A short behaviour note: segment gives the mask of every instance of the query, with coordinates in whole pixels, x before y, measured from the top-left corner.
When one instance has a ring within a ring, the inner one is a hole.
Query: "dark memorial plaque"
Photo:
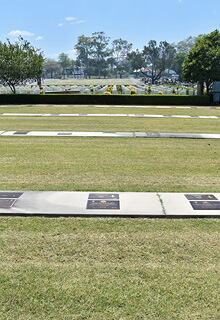
[[[119,201],[109,200],[88,200],[87,204],[87,208],[85,209],[89,209],[100,210],[100,209],[107,210],[120,210],[120,205]]]
[[[16,199],[20,197],[23,193],[24,192],[0,192],[0,199]]]
[[[118,200],[119,198],[119,194],[103,194],[105,193],[101,194],[97,193],[98,194],[92,193],[90,195],[89,193],[89,198],[87,199],[99,199],[116,200],[116,199]]]
[[[147,137],[157,138],[162,136],[158,133],[145,133],[147,134]]]
[[[5,209],[9,209],[13,206],[16,201],[16,199],[0,199],[0,209],[4,208]]]
[[[59,133],[58,134],[58,135],[63,136],[67,136],[68,135],[69,136],[73,134],[69,132],[61,132]]]
[[[190,203],[194,210],[220,210],[220,201],[190,201]]]
[[[15,134],[18,135],[26,135],[26,134],[30,132],[28,131],[16,131],[18,132],[14,132],[14,136]]]
[[[185,194],[185,197],[189,200],[218,200],[214,195],[210,194]]]

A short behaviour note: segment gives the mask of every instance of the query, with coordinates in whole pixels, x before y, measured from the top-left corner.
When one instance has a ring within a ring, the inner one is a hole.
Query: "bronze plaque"
[[[119,199],[119,194],[109,194],[101,193],[103,194],[96,193],[98,194],[92,193],[90,195],[89,193],[89,198],[87,199],[101,199],[114,200]]]
[[[153,137],[151,138],[157,137],[161,137],[160,133],[146,133],[147,135],[147,137]]]
[[[26,135],[26,134],[30,132],[28,131],[16,131],[18,132],[14,132],[14,136],[15,134],[18,135]]]
[[[73,134],[69,132],[61,132],[59,133],[58,134],[58,135],[63,136],[67,136],[68,135],[69,136]]]
[[[214,195],[210,194],[185,194],[185,197],[189,200],[218,200]]]
[[[16,201],[16,199],[0,199],[0,209],[2,208],[6,209],[10,209],[14,204]]]
[[[87,204],[87,208],[85,209],[93,209],[97,210],[101,209],[108,210],[120,210],[120,205],[119,201],[103,200],[88,200]]]
[[[18,198],[24,193],[22,192],[0,192],[0,199],[11,199]]]
[[[190,201],[190,203],[194,210],[220,210],[220,201]]]

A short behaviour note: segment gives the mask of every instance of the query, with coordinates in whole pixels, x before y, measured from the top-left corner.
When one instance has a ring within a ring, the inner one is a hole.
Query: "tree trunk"
[[[204,86],[203,82],[197,82],[197,95],[203,95],[204,93]]]

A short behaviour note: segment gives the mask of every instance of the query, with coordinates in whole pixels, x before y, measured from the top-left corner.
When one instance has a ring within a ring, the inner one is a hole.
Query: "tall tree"
[[[209,34],[205,35],[201,38],[197,39],[195,45],[188,53],[184,61],[183,66],[183,76],[187,81],[194,82],[199,82],[202,87],[204,82],[206,83],[207,93],[209,93],[210,85],[215,81],[220,81],[220,33],[217,29]]]
[[[53,78],[54,75],[60,74],[61,77],[62,72],[62,68],[59,63],[55,60],[50,58],[46,58],[48,59],[45,59],[44,64],[44,71],[45,73],[49,73],[51,78]]]
[[[170,44],[166,41],[161,41],[157,47],[157,42],[154,40],[150,40],[148,44],[148,46],[144,46],[143,53],[144,56],[151,69],[151,76],[147,73],[142,72],[145,76],[151,78],[153,84],[156,80],[160,79],[162,73],[165,69],[170,68],[173,59],[175,54],[175,50],[174,46]]]
[[[90,62],[92,51],[92,42],[91,37],[87,37],[84,35],[82,35],[78,37],[78,41],[75,47],[77,54],[77,56],[78,60],[82,62],[86,68],[85,75],[87,76],[85,77],[90,76]]]
[[[11,89],[13,93],[16,93],[16,85],[23,84],[30,80],[37,79],[40,85],[40,80],[43,70],[43,62],[44,60],[42,52],[38,49],[34,48],[29,42],[20,37],[18,41],[13,44],[8,40],[4,43],[0,43],[0,82],[4,85],[8,85]]]
[[[92,54],[96,64],[98,73],[98,77],[100,78],[101,74],[101,70],[107,67],[106,58],[111,55],[111,50],[107,47],[109,43],[110,38],[105,36],[105,33],[103,32],[96,32],[94,33],[93,33],[91,38],[92,42]]]
[[[130,63],[130,64],[132,68],[132,70],[137,70],[143,68],[145,64],[145,60],[143,55],[138,49],[135,51],[131,51],[133,52],[128,53],[127,58]]]
[[[122,64],[126,64],[126,58],[132,47],[132,43],[128,43],[127,40],[122,40],[120,37],[119,39],[115,39],[112,44],[113,48],[112,49],[113,56],[115,60],[116,70],[116,72],[118,72],[121,78],[123,70],[125,69],[125,65]]]
[[[64,70],[70,66],[71,65],[71,61],[68,55],[69,54],[61,53],[60,53],[58,57],[58,61],[61,66],[63,69]]]
[[[190,36],[186,39],[179,42],[178,42],[176,46],[177,52],[181,53],[185,55],[190,51],[193,46],[194,48],[197,39],[202,38],[203,35],[201,34],[196,37]]]
[[[172,62],[171,67],[179,76],[179,80],[181,81],[182,79],[182,75],[183,63],[185,58],[185,54],[180,52],[176,54]]]

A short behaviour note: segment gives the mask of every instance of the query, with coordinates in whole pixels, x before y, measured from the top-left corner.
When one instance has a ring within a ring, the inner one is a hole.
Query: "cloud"
[[[70,24],[78,24],[86,22],[85,20],[77,20],[79,21],[75,21]]]
[[[77,19],[74,17],[66,17],[65,20],[68,21],[72,21]]]
[[[22,36],[34,36],[34,33],[32,33],[28,31],[12,30],[14,31],[9,32],[8,35],[13,37]]]
[[[64,24],[63,23],[59,23],[58,26],[58,27],[62,27]]]
[[[39,36],[34,39],[36,40],[43,40],[43,37],[41,36]]]

